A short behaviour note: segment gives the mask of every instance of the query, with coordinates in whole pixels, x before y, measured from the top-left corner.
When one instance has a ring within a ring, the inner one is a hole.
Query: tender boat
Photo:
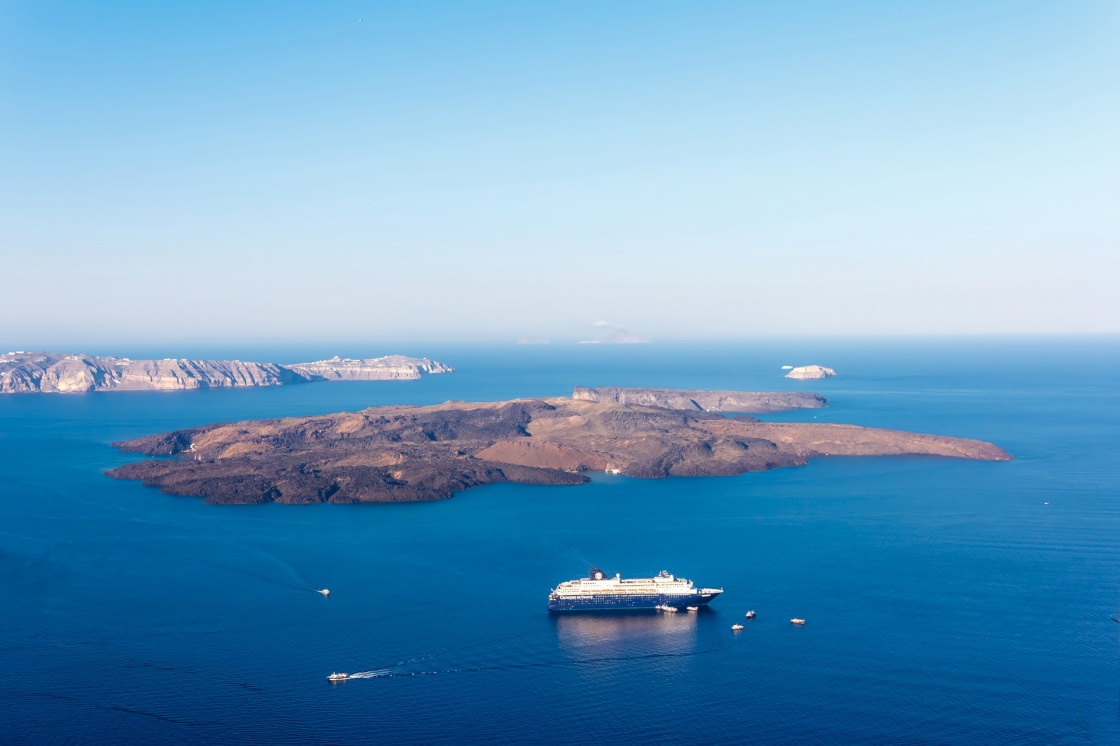
[[[698,612],[699,608],[698,606],[688,606],[687,605],[686,610],[693,613]]]
[[[745,629],[745,626],[741,624],[735,624],[730,628],[734,631],[740,631]]]
[[[791,624],[798,625],[805,625],[806,623],[806,619],[794,618],[790,620]]]
[[[744,616],[748,619],[754,619],[757,613],[753,610],[749,610]]]
[[[350,674],[343,672],[336,672],[331,674],[327,677],[329,681],[335,682],[348,680]]]
[[[669,613],[676,613],[680,610],[678,608],[670,605],[663,604],[655,607],[658,611]]]

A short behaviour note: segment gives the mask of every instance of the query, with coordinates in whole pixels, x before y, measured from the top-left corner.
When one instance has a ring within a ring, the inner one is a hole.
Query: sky
[[[760,337],[1120,333],[1120,3],[1100,1],[776,2],[173,3],[6,0],[0,4],[0,345],[9,350],[166,342],[596,339],[612,324],[653,340]]]

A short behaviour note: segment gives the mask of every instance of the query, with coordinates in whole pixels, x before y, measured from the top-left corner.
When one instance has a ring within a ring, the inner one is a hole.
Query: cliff
[[[336,356],[328,360],[306,363],[291,364],[286,367],[312,380],[418,380],[422,374],[436,374],[452,372],[453,368],[426,358],[413,358],[397,355],[393,355],[379,358],[365,359],[343,359]]]
[[[431,360],[393,356],[360,361],[335,359],[316,363],[283,366],[278,364],[220,360],[194,360],[186,359],[134,360],[127,358],[21,351],[0,355],[0,393],[71,393],[97,391],[177,390],[282,385],[324,380],[398,380],[419,378],[421,374],[450,372],[452,368]]]
[[[752,392],[677,390],[666,389],[602,387],[594,388],[576,387],[571,398],[575,400],[652,406],[671,409],[757,414],[773,413],[806,408],[822,408],[828,406],[827,400],[818,394],[797,392]]]
[[[9,353],[0,356],[0,393],[65,393],[116,390],[177,390],[253,386],[268,386],[307,382],[307,378],[275,364],[234,361],[214,361],[179,359],[147,360],[131,360],[127,358],[99,357],[77,354],[31,353]]]
[[[392,502],[443,499],[469,487],[499,482],[569,485],[584,482],[583,470],[616,470],[635,477],[730,475],[804,464],[811,458],[830,455],[930,455],[997,461],[1011,459],[1002,449],[982,441],[833,424],[763,423],[747,418],[731,418],[698,409],[679,410],[617,402],[559,398],[487,403],[450,402],[428,407],[392,406],[322,416],[217,424],[139,438],[114,445],[124,450],[163,458],[132,463],[108,472],[117,479],[138,479],[169,494],[200,496],[212,503]]]

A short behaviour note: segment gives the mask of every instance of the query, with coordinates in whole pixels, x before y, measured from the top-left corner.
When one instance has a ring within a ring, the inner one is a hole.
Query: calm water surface
[[[344,743],[656,742],[765,743],[1120,743],[1120,627],[1108,619],[1120,605],[1120,397],[1115,386],[1120,344],[1107,340],[700,346],[416,350],[457,366],[458,372],[417,382],[329,384],[260,390],[0,397],[0,742]],[[821,459],[803,468],[725,478],[644,481],[601,475],[584,487],[490,486],[432,505],[215,507],[106,478],[102,472],[131,459],[108,446],[115,439],[220,420],[321,413],[388,403],[420,403],[566,394],[574,384],[817,390],[833,402],[829,410],[774,416],[911,429],[992,440],[1018,457],[1012,463],[976,463],[926,458]],[[625,575],[649,575],[663,568],[727,590],[704,614],[551,617],[544,608],[554,583],[583,574],[591,563]],[[785,381],[777,367],[783,364],[831,364],[843,378],[807,383]],[[379,672],[378,676],[331,687],[324,677],[333,670]],[[327,350],[261,351],[260,359],[298,359]],[[751,607],[759,616],[737,635],[728,630]],[[794,615],[810,620],[803,629],[788,625]]]

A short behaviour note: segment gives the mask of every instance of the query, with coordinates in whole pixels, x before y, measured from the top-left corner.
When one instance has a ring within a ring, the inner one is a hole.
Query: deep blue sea
[[[330,383],[243,391],[0,396],[0,743],[613,743],[1120,744],[1120,626],[1109,620],[1120,599],[1120,340],[1087,339],[766,342],[696,345],[240,350],[90,350],[103,353],[214,355],[287,361],[330,355],[426,354],[458,368],[417,382]],[[564,395],[576,384],[816,391],[830,398],[830,409],[773,416],[896,428],[992,440],[1017,458],[1006,464],[919,458],[823,458],[806,467],[726,478],[640,480],[602,475],[580,487],[490,485],[435,504],[217,507],[107,478],[102,472],[134,458],[109,447],[114,440],[216,421],[324,413],[382,404]],[[550,586],[585,573],[591,564],[632,577],[666,570],[727,590],[705,613],[671,615],[549,616],[545,602]],[[812,363],[835,367],[840,379],[788,382],[778,367]],[[324,677],[335,670],[382,674],[331,686]],[[729,630],[750,608],[759,614],[740,634]]]

